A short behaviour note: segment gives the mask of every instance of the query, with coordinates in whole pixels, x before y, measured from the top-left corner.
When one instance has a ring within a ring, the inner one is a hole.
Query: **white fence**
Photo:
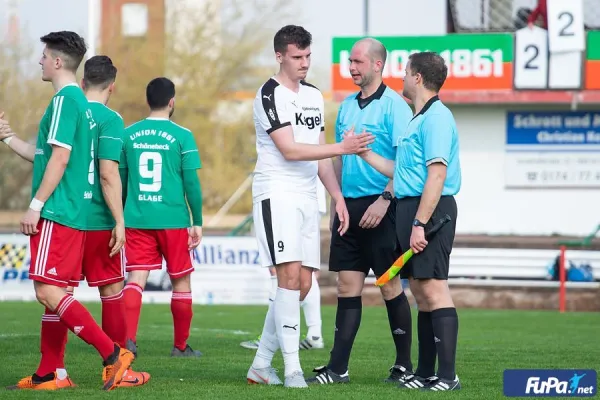
[[[196,270],[192,275],[193,301],[197,304],[266,304],[270,285],[268,270],[259,266],[257,245],[254,237],[205,237],[193,256]],[[479,248],[454,248],[451,258],[450,284],[484,284],[508,286],[557,286],[557,282],[547,281],[548,267],[559,254],[558,250],[490,249]],[[28,278],[29,258],[28,239],[21,235],[0,235],[0,301],[6,300],[31,301],[35,300],[32,283]],[[572,250],[566,252],[567,265],[571,262],[577,265],[584,263],[592,266],[595,282],[590,283],[569,282],[568,287],[600,287],[600,252]],[[168,277],[164,271],[154,271],[144,295],[144,302],[168,302],[170,298],[170,286]],[[98,294],[96,288],[89,288],[84,282],[76,291],[76,298],[86,301],[98,301]],[[369,277],[369,282],[373,282],[374,277]]]
[[[451,255],[450,274],[449,284],[460,284],[506,286],[549,287],[558,286],[558,282],[549,280],[548,268],[560,254],[560,250],[516,249],[488,248],[454,248]],[[571,264],[578,266],[582,264],[589,264],[592,269],[595,282],[568,282],[566,287],[600,287],[600,252],[596,251],[572,250],[567,250],[565,254],[566,268]],[[369,276],[369,282],[374,281],[374,276]]]

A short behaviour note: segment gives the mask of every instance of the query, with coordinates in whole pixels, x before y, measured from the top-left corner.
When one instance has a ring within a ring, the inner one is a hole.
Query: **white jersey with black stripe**
[[[253,201],[260,201],[276,193],[292,193],[305,194],[317,198],[318,161],[289,161],[285,159],[269,135],[274,131],[282,127],[288,126],[292,127],[295,142],[309,144],[319,144],[319,137],[324,128],[324,100],[320,91],[314,86],[302,81],[297,93],[282,85],[272,77],[258,90],[254,101],[253,112],[256,134],[256,140],[257,160],[254,172],[253,187]]]

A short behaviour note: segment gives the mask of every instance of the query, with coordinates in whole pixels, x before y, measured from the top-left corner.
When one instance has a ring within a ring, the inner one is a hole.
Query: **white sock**
[[[67,378],[68,374],[66,370],[67,369],[61,368],[57,368],[56,371],[57,377],[59,380],[63,380],[63,379]]]
[[[269,299],[270,301],[274,301],[276,295],[278,284],[276,275],[272,276],[271,277],[271,288],[269,294]]]
[[[312,279],[312,283],[311,288],[301,305],[304,313],[305,320],[308,330],[307,337],[322,337],[321,298],[319,285],[315,274],[313,272]]]
[[[300,303],[299,305],[300,294],[300,290],[289,290],[278,287],[276,297],[274,303],[275,319],[275,323],[280,346],[283,356],[285,368],[284,376],[288,376],[294,372],[298,371],[302,371],[299,358],[300,322]]]
[[[275,353],[279,348],[279,343],[277,338],[274,314],[274,306],[273,301],[269,301],[269,305],[257,351],[251,367],[258,369],[270,367]]]

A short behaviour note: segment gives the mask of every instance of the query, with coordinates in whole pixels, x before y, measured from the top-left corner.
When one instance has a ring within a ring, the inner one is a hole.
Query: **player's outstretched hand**
[[[118,253],[123,247],[125,243],[125,228],[124,224],[117,224],[113,229],[111,239],[109,243],[110,251],[110,257],[112,257]]]
[[[343,236],[349,228],[349,214],[345,202],[343,198],[336,201],[335,208],[338,218],[340,222],[338,229],[340,236]]]
[[[188,247],[190,251],[194,249],[200,244],[202,237],[202,227],[200,226],[192,226],[189,231],[188,246]]]
[[[38,232],[37,226],[40,219],[40,212],[32,210],[33,209],[28,209],[21,221],[20,226],[21,224],[21,232],[24,234],[29,236],[37,234]]]
[[[4,112],[0,112],[0,140],[3,140],[7,138],[15,135],[15,134],[12,130],[8,122],[9,121],[4,120]]]
[[[366,152],[370,150],[368,146],[376,140],[374,135],[363,130],[363,132],[359,134],[354,133],[354,127],[353,127],[344,133],[342,142],[343,150],[344,154],[360,154]]]

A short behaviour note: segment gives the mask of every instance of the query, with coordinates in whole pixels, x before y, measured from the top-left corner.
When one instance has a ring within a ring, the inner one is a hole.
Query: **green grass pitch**
[[[202,359],[171,359],[169,355],[172,345],[172,325],[169,305],[148,304],[143,307],[138,336],[139,356],[134,365],[135,369],[149,372],[153,376],[147,385],[137,388],[123,388],[107,393],[101,391],[101,361],[94,349],[70,334],[66,359],[68,372],[79,388],[52,393],[27,391],[11,392],[0,389],[0,399],[93,399],[97,398],[158,399],[283,399],[309,398],[316,399],[344,399],[423,398],[444,397],[466,399],[485,399],[502,398],[502,372],[508,368],[577,368],[600,369],[600,347],[599,342],[600,316],[595,313],[560,313],[551,311],[459,310],[460,324],[457,370],[463,386],[461,391],[443,394],[402,391],[382,382],[394,360],[394,350],[384,307],[364,307],[362,322],[350,361],[350,384],[344,385],[311,387],[305,390],[247,385],[245,376],[255,352],[239,347],[241,341],[254,338],[261,330],[266,308],[261,306],[195,306],[190,344],[205,353]],[[35,303],[0,302],[0,360],[0,385],[4,387],[35,371],[39,358],[39,330],[42,308]],[[323,330],[327,347],[323,350],[301,351],[300,358],[306,376],[312,376],[312,369],[327,362],[333,338],[335,306],[323,306]],[[416,332],[416,313],[413,313],[413,360],[416,364],[417,351]],[[100,304],[86,304],[96,318],[100,319]],[[274,365],[282,373],[283,368],[281,354],[277,353]]]

